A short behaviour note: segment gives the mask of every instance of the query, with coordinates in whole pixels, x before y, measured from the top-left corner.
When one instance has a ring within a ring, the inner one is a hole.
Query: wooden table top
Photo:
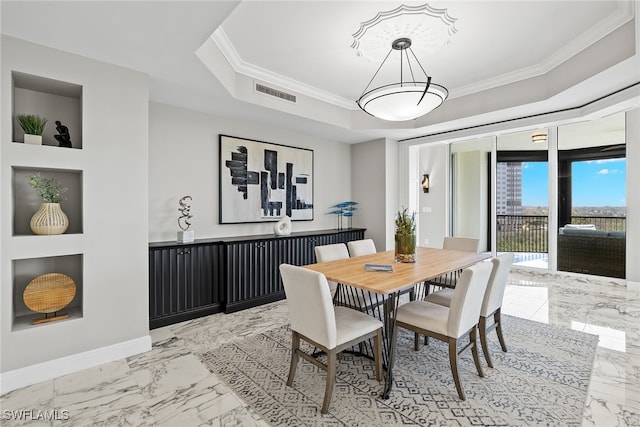
[[[380,294],[387,294],[406,289],[416,284],[459,269],[465,268],[490,257],[488,253],[476,253],[432,248],[418,247],[416,251],[416,263],[394,263],[394,250],[379,253],[322,263],[318,263],[304,266],[306,268],[323,273],[329,280],[349,285]],[[368,263],[393,265],[393,272],[384,272],[366,271],[364,265]]]

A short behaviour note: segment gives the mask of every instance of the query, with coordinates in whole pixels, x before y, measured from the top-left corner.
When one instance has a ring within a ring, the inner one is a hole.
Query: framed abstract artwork
[[[219,139],[219,224],[276,221],[286,214],[293,220],[313,220],[313,150],[241,138],[220,134]]]

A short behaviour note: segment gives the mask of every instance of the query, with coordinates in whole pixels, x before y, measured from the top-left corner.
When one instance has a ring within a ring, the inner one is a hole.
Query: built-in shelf
[[[70,255],[12,260],[13,278],[13,313],[14,317],[12,331],[22,330],[30,328],[44,327],[72,319],[83,318],[83,254],[78,254]],[[59,312],[69,314],[69,318],[48,323],[33,325],[32,321],[36,318],[43,317],[43,314],[32,312],[25,304],[23,298],[24,290],[31,281],[37,277],[47,273],[61,273],[70,277],[76,283],[76,294],[71,303]]]
[[[83,256],[84,251],[83,220],[83,172],[86,161],[82,141],[83,108],[82,104],[83,90],[82,85],[16,71],[11,72],[12,105],[12,122],[11,142],[4,150],[11,159],[12,239],[7,252],[12,267],[12,298],[13,316],[12,331],[43,327],[83,317]],[[72,278],[76,285],[76,295],[69,305],[59,312],[70,314],[67,319],[33,325],[33,319],[44,317],[43,313],[35,313],[26,306],[23,298],[24,290],[33,279],[46,273],[62,273]],[[30,220],[40,207],[42,200],[35,189],[29,184],[29,175],[39,174],[44,178],[53,178],[67,188],[60,204],[70,223],[63,235],[35,235],[30,228]],[[42,136],[42,145],[24,144],[24,133],[17,120],[18,114],[32,114],[44,117],[48,120]],[[60,147],[55,137],[59,132],[56,128],[56,120],[60,122],[70,130],[72,148]]]
[[[69,219],[69,226],[65,234],[77,234],[83,232],[82,195],[82,170],[56,169],[36,168],[12,166],[13,216],[13,236],[20,236],[33,235],[30,226],[31,217],[39,208],[42,202],[41,198],[30,184],[28,177],[39,172],[42,177],[57,179],[68,190],[64,194],[65,199],[60,204],[63,211]]]
[[[58,142],[54,136],[58,134],[55,121],[59,121],[68,128],[73,149],[82,149],[83,145],[82,138],[82,97],[83,89],[81,85],[28,74],[20,72],[12,71],[13,102],[12,107],[12,141],[16,143],[24,143],[24,133],[16,118],[18,114],[32,114],[44,117],[48,120],[43,133],[42,144],[46,146],[58,147]],[[66,150],[70,148],[59,148]]]
[[[84,150],[68,149],[63,149],[59,147],[34,145],[19,143],[12,143],[5,152],[11,157],[13,165],[22,165],[42,168],[71,169],[77,168],[77,165],[85,161]]]

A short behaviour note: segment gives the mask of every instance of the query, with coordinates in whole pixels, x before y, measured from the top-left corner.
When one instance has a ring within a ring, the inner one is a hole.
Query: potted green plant
[[[18,122],[25,133],[24,138],[24,143],[27,144],[42,145],[42,133],[47,122],[46,118],[30,114],[19,114],[17,117]]]
[[[416,244],[415,221],[415,212],[409,214],[407,207],[398,212],[395,221],[395,262],[411,263],[415,263]]]
[[[31,219],[30,226],[34,233],[40,235],[48,235],[63,234],[67,229],[69,224],[68,218],[61,208],[60,203],[64,198],[63,193],[67,191],[67,188],[54,178],[43,178],[39,172],[28,177],[29,183],[36,191],[42,200],[41,206]]]

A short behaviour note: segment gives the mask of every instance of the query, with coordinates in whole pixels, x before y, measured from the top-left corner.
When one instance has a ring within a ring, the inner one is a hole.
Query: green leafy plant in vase
[[[24,138],[24,143],[27,144],[41,145],[42,141],[42,133],[47,122],[46,118],[30,114],[19,114],[17,117],[18,122],[25,133]]]
[[[415,212],[409,214],[407,207],[398,212],[395,221],[395,262],[412,263],[416,262],[416,243],[415,220]]]
[[[64,198],[63,193],[67,191],[67,188],[53,178],[45,178],[39,173],[28,176],[28,179],[30,184],[36,191],[42,200],[41,206],[38,210],[32,217],[30,223],[31,230],[38,235],[51,235],[62,234],[67,230],[69,223],[68,218],[61,208],[60,203]]]

